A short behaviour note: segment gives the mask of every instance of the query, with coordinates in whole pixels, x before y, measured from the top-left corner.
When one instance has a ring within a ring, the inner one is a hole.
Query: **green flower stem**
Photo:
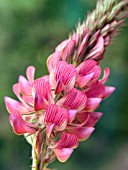
[[[40,170],[39,167],[39,161],[38,161],[36,153],[34,147],[32,145],[32,170]]]

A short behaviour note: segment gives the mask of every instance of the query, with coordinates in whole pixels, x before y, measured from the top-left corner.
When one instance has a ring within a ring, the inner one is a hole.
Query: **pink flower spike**
[[[15,100],[11,98],[6,96],[4,99],[5,99],[5,101],[6,107],[9,113],[13,113],[15,110],[19,111],[20,114],[26,114],[30,111],[32,111],[32,108],[28,106],[29,107],[24,106],[22,103]]]
[[[78,49],[78,57],[82,57],[85,53],[87,49],[87,46],[89,37],[89,33],[88,32],[85,36]]]
[[[53,70],[57,63],[62,60],[61,55],[62,57],[62,52],[61,51],[57,51],[55,52],[48,57],[47,61],[47,65],[49,73]]]
[[[72,133],[76,135],[80,141],[83,141],[89,138],[89,137],[93,132],[95,128],[91,127],[68,127],[66,128],[69,133]]]
[[[87,111],[93,111],[98,108],[99,105],[102,100],[101,98],[87,98],[87,101],[85,109]]]
[[[91,59],[89,58],[94,59],[95,59],[95,60],[99,58],[97,57],[99,57],[103,54],[104,50],[104,40],[102,36],[100,36],[97,41],[96,45],[94,47],[86,57],[86,59]]]
[[[63,132],[58,142],[57,142],[52,146],[48,147],[51,149],[52,149],[57,157],[57,158],[60,162],[64,162],[67,161],[67,160],[71,155],[73,151],[73,149],[77,148],[78,146],[78,139],[76,135],[65,132]]]
[[[115,87],[107,86],[105,86],[105,90],[103,98],[104,99],[110,96],[116,89]]]
[[[67,92],[74,87],[76,78],[76,70],[74,66],[74,65],[66,63],[68,62],[63,61],[59,61],[56,65],[55,67],[50,74],[50,84],[52,89],[54,89],[58,88],[58,83],[61,83],[61,86],[59,86],[59,93],[61,90],[65,90],[63,91]]]
[[[20,91],[23,95],[31,95],[32,93],[32,88],[30,84],[27,79],[23,76],[19,76],[19,80],[18,80]]]
[[[31,85],[32,85],[32,84],[34,81],[35,67],[33,66],[29,66],[26,71],[26,74],[29,81]]]
[[[67,61],[67,58],[70,57],[74,50],[76,44],[75,40],[69,40],[69,42],[67,44],[64,48],[62,54],[62,59],[63,61]]]
[[[15,112],[11,114],[9,118],[10,122],[10,123],[12,126],[14,130],[14,131],[17,135],[21,135],[27,133],[31,134],[35,133],[38,128],[37,125],[27,122],[23,119],[19,113],[15,111]]]
[[[75,110],[79,111],[83,109],[84,107],[85,109],[87,98],[84,92],[81,92],[81,91],[74,88],[72,89],[62,98],[57,102],[57,105],[65,107],[67,109],[71,110]]]
[[[67,125],[68,118],[68,114],[66,109],[58,107],[58,106],[54,104],[50,104],[52,105],[49,105],[46,109],[44,113],[43,112],[40,118],[40,122],[41,124],[45,124],[46,126],[47,133],[47,137],[49,138],[52,131],[54,129],[58,131],[61,131],[65,129]]]
[[[50,99],[51,95],[49,82],[44,80],[43,78],[38,78],[40,79],[36,79],[34,82],[33,87],[35,100],[34,107],[36,111],[42,110],[45,109],[50,101]]]
[[[103,78],[99,81],[104,84],[107,80],[110,74],[110,72],[109,68],[105,68]]]

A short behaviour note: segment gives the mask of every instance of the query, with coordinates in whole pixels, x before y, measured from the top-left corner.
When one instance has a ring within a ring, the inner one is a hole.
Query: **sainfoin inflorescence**
[[[6,106],[10,114],[10,118],[9,119],[15,133],[19,135],[27,134],[26,138],[31,138],[31,144],[34,145],[36,155],[43,155],[43,159],[47,163],[56,156],[60,162],[64,162],[69,158],[73,151],[78,145],[79,141],[85,140],[91,135],[94,130],[95,123],[102,117],[102,113],[98,112],[95,112],[96,108],[98,107],[102,100],[109,96],[115,89],[114,87],[105,86],[104,83],[106,82],[109,75],[109,70],[107,67],[104,71],[104,75],[103,78],[99,79],[101,73],[101,69],[97,62],[93,60],[87,60],[75,67],[73,64],[69,64],[65,61],[59,61],[55,64],[49,73],[49,75],[44,76],[35,80],[34,81],[34,76],[35,68],[32,66],[28,67],[26,72],[27,78],[20,76],[18,80],[18,83],[13,86],[13,90],[20,101],[17,101],[8,97],[5,97]],[[48,150],[48,153],[44,152],[43,150]],[[47,67],[51,68],[50,63]]]
[[[106,46],[109,45],[111,38],[120,24],[126,16],[125,6],[128,5],[128,1],[121,2],[119,3],[115,1],[110,2],[107,7],[107,0],[103,2],[99,1],[96,11],[93,12],[82,25],[78,25],[77,31],[57,46],[53,54],[50,55],[47,61],[48,75],[35,79],[34,80],[35,66],[29,66],[26,71],[26,79],[23,75],[19,76],[18,83],[13,86],[13,91],[17,97],[18,101],[6,96],[5,98],[5,102],[7,109],[10,114],[9,121],[13,128],[14,132],[18,135],[23,135],[32,146],[32,157],[33,161],[32,168],[34,170],[45,170],[48,164],[52,162],[56,158],[61,162],[66,162],[73,152],[78,146],[80,141],[84,141],[92,134],[95,129],[95,125],[102,115],[102,113],[96,111],[102,101],[108,97],[114,92],[115,88],[110,86],[104,86],[109,76],[110,72],[109,68],[105,68],[104,71],[103,77],[101,77],[101,68],[99,64],[102,59],[103,59]],[[100,12],[105,14],[103,17],[98,11],[100,4],[105,9]],[[95,22],[93,26],[89,24],[91,21]]]

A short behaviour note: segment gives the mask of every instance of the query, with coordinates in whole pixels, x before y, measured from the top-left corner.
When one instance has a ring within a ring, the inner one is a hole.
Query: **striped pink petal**
[[[67,109],[71,110],[75,110],[79,111],[83,109],[84,107],[85,109],[87,99],[86,94],[81,91],[74,88],[72,89],[62,98],[57,102],[57,105],[65,107]]]
[[[97,64],[97,62],[93,60],[87,60],[78,65],[76,69],[78,74],[79,75],[83,76],[87,74],[88,74],[88,72],[94,68]]]
[[[87,60],[83,62],[79,65],[78,66],[76,69],[77,71],[77,81],[76,79],[77,84],[81,87],[85,87],[83,86],[87,85],[87,83],[91,84],[98,80],[98,77],[99,79],[101,73],[101,69],[94,60]]]
[[[68,119],[68,114],[66,109],[58,107],[58,106],[54,104],[50,104],[52,105],[49,105],[45,111],[41,116],[40,119],[40,123],[44,124],[46,125],[47,133],[47,137],[49,138],[51,133],[53,129],[56,129],[57,131],[61,131],[65,129],[67,125]]]
[[[26,71],[26,73],[28,80],[30,82],[31,86],[34,81],[35,67],[33,66],[29,66]]]
[[[65,162],[71,155],[73,151],[73,149],[77,148],[78,146],[78,139],[76,135],[65,132],[63,132],[58,142],[57,142],[52,146],[48,147],[51,149],[52,149],[60,162]]]
[[[46,75],[41,77],[42,78],[46,81],[49,81],[49,75]]]
[[[87,97],[90,98],[102,98],[104,95],[105,90],[105,86],[101,83],[97,81],[98,82],[96,82],[89,86],[85,93],[86,93]]]
[[[59,61],[56,65],[56,66],[53,70],[50,75],[50,81],[51,87],[52,89],[56,89],[58,87],[58,83],[62,82],[61,83],[61,91],[62,89],[66,92],[67,92],[74,87],[76,76],[76,71],[75,67],[71,64],[66,63],[68,62],[63,61]]]
[[[35,80],[33,85],[34,91],[34,95],[35,99],[34,106],[35,110],[37,111],[45,109],[50,101],[50,95],[51,95],[50,91],[50,87],[49,82],[44,80],[43,78],[40,78]]]
[[[17,135],[21,135],[26,133],[30,133],[31,134],[35,133],[38,128],[37,125],[27,122],[21,117],[20,113],[19,113],[15,111],[15,112],[12,113],[9,118],[10,122],[10,123],[12,126],[14,130],[14,131]]]
[[[93,73],[94,73],[94,75],[91,81],[91,84],[93,81],[93,83],[99,79],[101,72],[101,67],[99,66],[95,66],[93,69],[88,72],[88,74]]]

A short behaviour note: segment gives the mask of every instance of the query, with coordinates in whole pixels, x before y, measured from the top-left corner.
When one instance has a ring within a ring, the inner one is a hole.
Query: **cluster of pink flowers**
[[[35,80],[34,81],[35,68],[32,66],[28,67],[26,73],[27,79],[23,76],[19,76],[18,83],[13,86],[13,91],[20,101],[17,101],[9,97],[5,97],[5,101],[7,109],[10,114],[10,118],[9,119],[15,133],[19,135],[27,134],[28,135],[35,135],[35,140],[37,140],[37,145],[41,145],[41,140],[39,136],[40,132],[44,131],[43,132],[46,136],[47,144],[47,148],[57,157],[59,161],[63,162],[67,160],[70,156],[75,148],[77,148],[79,142],[87,139],[91,135],[94,130],[95,123],[102,117],[102,113],[98,112],[95,112],[102,100],[109,96],[115,89],[114,87],[106,86],[104,84],[107,80],[110,73],[108,67],[104,71],[104,75],[102,79],[99,79],[101,73],[101,69],[97,62],[93,60],[87,60],[76,66],[65,61],[60,61],[59,56],[60,55],[59,48],[62,48],[62,44],[58,46],[56,52],[51,55],[48,60],[47,64],[49,72],[49,75],[44,76]],[[70,50],[66,49],[63,53],[63,59],[72,54],[71,50],[74,46],[74,42],[70,43]]]

